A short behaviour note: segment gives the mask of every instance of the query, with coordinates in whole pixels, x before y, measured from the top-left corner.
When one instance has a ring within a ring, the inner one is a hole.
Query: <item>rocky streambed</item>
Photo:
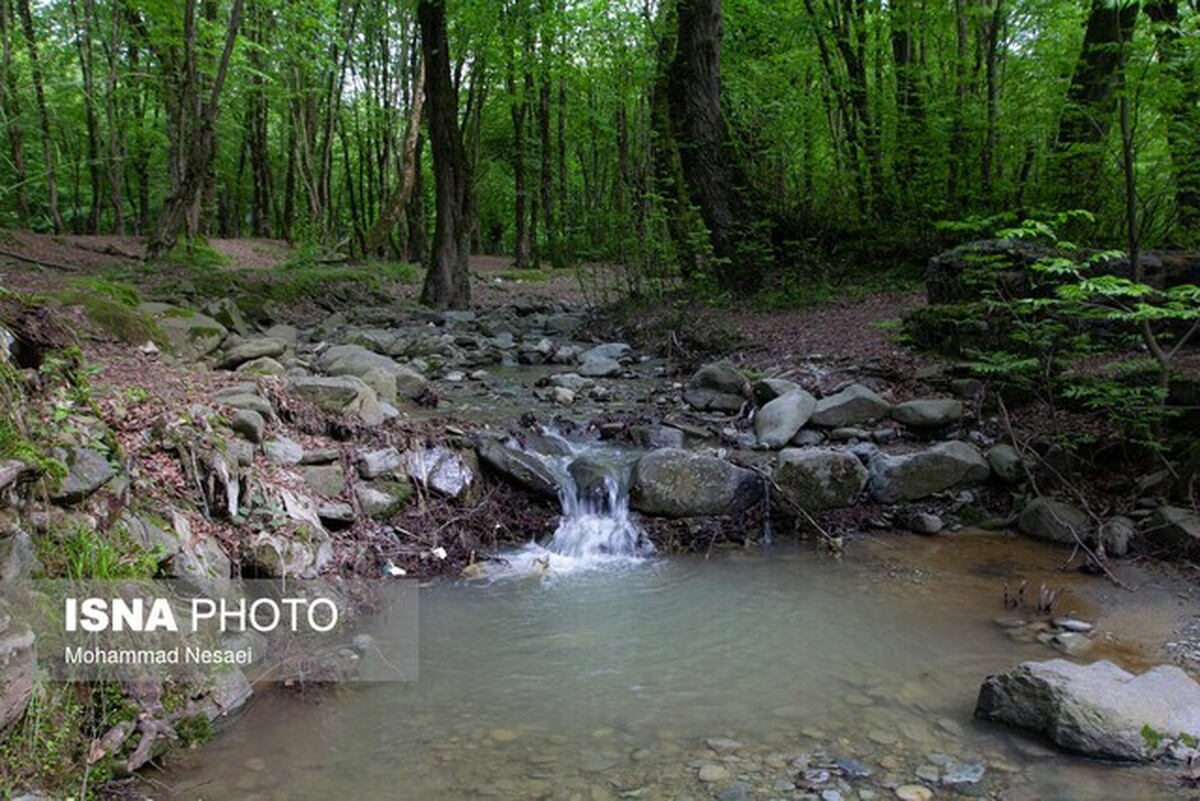
[[[138,309],[164,331],[166,354],[151,346],[127,355],[123,379],[97,398],[96,415],[76,417],[53,453],[66,473],[43,508],[26,513],[33,465],[15,458],[0,466],[5,503],[0,572],[6,580],[39,573],[37,539],[80,528],[108,533],[157,556],[159,574],[202,583],[240,574],[267,577],[458,575],[503,548],[552,531],[562,483],[546,462],[562,454],[557,433],[617,443],[633,456],[629,506],[664,552],[744,547],[794,533],[816,537],[837,553],[862,536],[928,535],[927,546],[952,553],[975,527],[1015,527],[1026,536],[1067,546],[1054,558],[1121,571],[1119,558],[1148,550],[1191,548],[1200,537],[1200,520],[1156,498],[1152,484],[1131,514],[1093,517],[1068,499],[1037,497],[1033,490],[1055,455],[1022,453],[1006,443],[978,382],[930,375],[920,383],[868,369],[833,372],[817,357],[762,372],[745,371],[733,361],[715,361],[683,373],[653,352],[593,335],[581,310],[553,301],[525,300],[501,309],[445,313],[400,306],[361,307],[335,312],[311,327],[263,319],[251,325],[230,300],[195,310],[157,302]],[[931,789],[975,787],[977,766],[1008,764],[922,744],[891,768],[879,751],[867,753],[817,735],[801,750],[783,744],[794,723],[726,749],[696,745],[695,727],[671,731],[672,710],[663,715],[671,767],[685,783],[664,785],[667,798],[685,785],[745,798],[810,793],[866,798],[879,791],[920,798]],[[1034,576],[1002,560],[985,570],[994,614],[980,624],[1003,643],[1019,642],[1031,659],[1059,652],[1086,659],[1106,653],[1105,629],[1054,622],[1067,616],[1062,575]],[[4,722],[18,719],[29,698],[33,643],[11,635],[5,641]],[[196,698],[223,696],[203,709],[214,718],[234,713],[251,695],[248,684],[237,689],[199,688]],[[185,386],[183,398],[157,407],[131,392],[156,377]],[[1164,654],[1156,641],[1113,657],[1126,663],[1172,656],[1194,668],[1186,643]],[[450,732],[437,749],[493,747],[506,739]],[[885,780],[859,787],[849,783],[868,754]],[[973,667],[969,684],[1013,665],[998,654]],[[611,784],[606,792],[638,798],[647,781]],[[743,718],[757,689],[747,689],[728,710]],[[751,672],[778,654],[730,662]],[[821,691],[843,708],[847,689],[832,684]],[[570,754],[555,752],[543,774],[571,762]],[[471,731],[508,730],[502,715]],[[492,794],[529,798],[521,783]],[[847,743],[872,741],[871,732],[846,732]],[[944,717],[965,726],[961,687],[957,711]],[[1196,598],[1185,590],[1184,617],[1195,612]],[[536,726],[518,738],[558,736]],[[479,784],[458,784],[453,792],[484,793]],[[633,736],[628,758],[650,746]],[[1187,621],[1173,616],[1164,643]],[[425,719],[451,714],[439,705]],[[762,629],[767,641],[788,635]],[[724,738],[715,722],[701,727]]]

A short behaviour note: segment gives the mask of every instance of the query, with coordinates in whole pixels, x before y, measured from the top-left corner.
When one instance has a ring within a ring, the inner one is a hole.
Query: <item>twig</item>
[[[821,538],[826,545],[835,553],[840,553],[842,549],[841,540],[830,533],[800,504],[788,495],[774,479],[757,467],[749,467],[756,473],[768,484],[770,488],[804,519]]]

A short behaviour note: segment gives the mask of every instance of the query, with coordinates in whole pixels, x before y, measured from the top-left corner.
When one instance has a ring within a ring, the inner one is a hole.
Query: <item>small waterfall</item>
[[[594,447],[575,451],[560,459],[560,500],[563,516],[555,533],[545,548],[551,552],[576,559],[586,560],[602,557],[644,557],[654,553],[654,545],[629,515],[629,489],[635,457],[617,450]]]

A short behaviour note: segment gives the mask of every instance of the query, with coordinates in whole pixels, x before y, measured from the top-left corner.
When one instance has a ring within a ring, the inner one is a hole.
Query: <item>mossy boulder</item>
[[[228,334],[226,327],[212,317],[190,310],[164,303],[150,302],[139,305],[138,311],[152,316],[161,328],[170,351],[185,361],[198,361],[219,349]]]
[[[850,506],[856,502],[867,484],[868,472],[858,457],[844,451],[825,448],[789,448],[780,452],[773,476],[774,482],[785,496],[806,511],[813,511]]]

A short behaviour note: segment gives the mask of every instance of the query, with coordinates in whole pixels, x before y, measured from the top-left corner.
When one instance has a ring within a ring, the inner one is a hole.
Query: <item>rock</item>
[[[895,788],[896,797],[902,801],[928,801],[934,797],[932,791],[922,785],[908,784],[910,785],[902,785]]]
[[[233,369],[249,361],[269,357],[273,358],[282,355],[287,347],[282,341],[261,337],[257,337],[242,341],[227,349],[216,361],[216,367],[220,369]]]
[[[1191,555],[1200,550],[1200,517],[1188,509],[1172,506],[1161,506],[1153,512],[1143,533],[1146,542],[1152,547],[1163,547],[1183,555]]]
[[[878,419],[887,416],[891,406],[874,392],[861,384],[852,384],[841,391],[818,401],[811,420],[814,424],[829,428],[843,427]]]
[[[257,444],[261,443],[265,432],[266,422],[261,414],[249,409],[238,409],[230,421],[230,429],[246,438],[249,442]]]
[[[236,368],[236,372],[257,376],[281,376],[285,374],[286,369],[280,362],[273,358],[269,357],[263,357],[247,361],[241,364]]]
[[[133,541],[150,551],[158,547],[163,556],[159,569],[168,577],[188,580],[203,588],[230,578],[232,571],[232,563],[217,540],[209,534],[193,530],[187,517],[177,512],[171,512],[171,521],[156,520],[152,516],[125,511],[118,523]]]
[[[750,393],[750,385],[744,375],[733,366],[724,361],[703,366],[693,374],[684,393],[684,400],[695,409],[702,411],[719,411],[734,413],[739,412]]]
[[[399,398],[415,399],[427,391],[428,383],[424,376],[412,369],[399,364],[390,358],[356,345],[340,345],[329,348],[318,360],[318,368],[332,376],[353,376],[361,379],[375,390],[378,396],[389,403],[394,403]]]
[[[701,766],[698,773],[698,777],[701,782],[710,783],[728,780],[732,776],[725,767],[712,763]]]
[[[945,785],[953,785],[976,784],[981,781],[985,773],[985,766],[979,763],[957,763],[949,766],[941,778],[941,783]]]
[[[209,684],[208,692],[197,702],[198,711],[203,714],[211,721],[225,715],[232,714],[245,705],[254,691],[245,675],[236,669],[206,671],[204,675]]]
[[[851,778],[869,778],[872,774],[872,769],[857,759],[850,757],[841,757],[834,760],[835,766],[841,771],[844,776]]]
[[[282,436],[275,436],[263,442],[263,449],[268,461],[285,466],[297,465],[303,461],[305,454],[303,447],[292,439]]]
[[[318,505],[318,515],[322,522],[329,525],[333,528],[339,528],[353,523],[356,518],[354,509],[351,504],[343,502],[328,502]]]
[[[221,298],[212,301],[204,306],[204,312],[229,330],[243,336],[247,335],[251,330],[241,310],[232,298]]]
[[[226,337],[228,332],[225,326],[218,321],[208,316],[167,304],[157,303],[142,303],[137,311],[154,316],[167,340],[171,350],[178,357],[187,361],[198,361],[218,349]]]
[[[318,495],[329,498],[340,496],[344,492],[346,485],[346,478],[342,466],[337,464],[320,465],[304,466],[299,469],[300,474],[309,488]]]
[[[245,557],[263,575],[270,578],[315,578],[323,568],[331,562],[333,557],[332,543],[328,534],[324,529],[304,522],[288,532],[260,531],[251,538]]]
[[[800,385],[787,379],[771,378],[764,378],[752,383],[752,396],[754,401],[762,407],[771,401],[790,392],[803,389]]]
[[[1092,522],[1085,512],[1070,504],[1044,497],[1040,497],[1032,500],[1023,508],[1018,517],[1018,527],[1021,532],[1028,536],[1060,543],[1074,545],[1078,540],[1086,542],[1091,538]]]
[[[714,516],[739,514],[759,503],[763,498],[764,484],[760,476],[752,471],[736,466],[716,457],[675,449],[659,449],[643,456],[635,467],[632,484],[631,503],[634,508],[647,514],[671,517]]]
[[[14,526],[6,535],[0,534],[0,584],[27,579],[42,571],[43,567],[38,559],[32,538],[21,528]]]
[[[759,444],[769,448],[780,448],[788,443],[812,416],[817,404],[816,398],[802,389],[796,389],[775,398],[760,408],[754,420],[755,433]]]
[[[938,515],[926,512],[908,512],[900,517],[900,526],[904,529],[914,533],[930,535],[939,533],[944,529],[945,523]]]
[[[27,624],[13,619],[10,605],[0,597],[0,733],[21,718],[32,696],[37,669],[36,650],[36,637]]]
[[[1099,758],[1145,762],[1157,756],[1149,739],[1142,732],[1147,728],[1169,739],[1181,734],[1200,735],[1200,686],[1177,666],[1159,665],[1136,677],[1106,660],[1080,665],[1061,659],[1040,662],[1026,662],[1009,672],[988,677],[981,687],[975,712],[976,717],[993,720],[1043,733],[1064,749]]]
[[[403,455],[403,466],[408,476],[414,481],[435,492],[447,497],[458,499],[464,497],[472,486],[478,468],[457,451],[441,446],[406,451]]]
[[[270,402],[262,396],[249,392],[236,391],[225,393],[217,393],[213,398],[215,402],[237,409],[250,409],[261,415],[266,419],[272,419],[274,415],[274,410]]]
[[[370,480],[396,470],[404,463],[400,453],[394,446],[381,449],[360,453],[357,462],[358,472],[361,477]]]
[[[668,426],[634,426],[629,429],[629,435],[632,442],[640,447],[648,449],[667,448],[683,448],[686,441],[686,435],[679,429]]]
[[[1127,517],[1117,516],[1108,519],[1101,525],[1098,531],[1098,539],[1106,555],[1113,557],[1125,557],[1128,553],[1130,540],[1136,535],[1136,526],[1133,520]]]
[[[578,371],[581,376],[589,378],[616,377],[620,376],[623,371],[622,365],[617,361],[613,359],[592,359],[594,360],[584,362],[579,366]]]
[[[562,373],[551,376],[549,379],[550,386],[565,388],[577,393],[593,386],[595,382],[576,373]]]
[[[632,354],[632,348],[626,343],[605,343],[591,348],[580,353],[578,358],[581,365],[587,365],[595,362],[618,361],[629,358]]]
[[[476,443],[476,451],[481,461],[500,475],[518,485],[543,496],[554,499],[558,499],[559,481],[552,470],[537,457],[488,438],[480,438]]]
[[[293,326],[286,324],[275,324],[263,332],[265,337],[283,342],[287,346],[294,345],[299,341],[299,330]]]
[[[116,472],[104,455],[92,449],[79,446],[73,446],[65,451],[56,448],[56,456],[65,462],[68,471],[67,475],[58,488],[50,493],[51,500],[61,504],[77,503],[87,498],[112,479]]]
[[[406,483],[377,481],[370,483],[356,483],[354,490],[356,499],[363,514],[375,519],[383,519],[389,517],[401,506],[406,502],[411,495],[411,487]]]
[[[300,398],[311,402],[327,413],[358,416],[365,425],[372,427],[381,423],[385,418],[375,391],[361,380],[352,376],[341,376],[337,377],[300,377],[291,379],[288,386],[291,392]]]
[[[819,445],[824,442],[826,437],[822,432],[811,429],[802,429],[793,437],[790,444],[799,447],[810,447]]]
[[[987,462],[975,446],[961,441],[948,441],[925,450],[903,455],[891,455],[880,452],[871,457],[869,464],[869,491],[873,498],[884,503],[918,500],[962,483],[985,481],[991,473]]]
[[[26,469],[25,465],[21,460],[9,459],[7,460],[0,460],[0,490],[4,490],[14,483],[21,474]]]
[[[780,451],[772,479],[786,496],[805,510],[809,512],[854,505],[867,483],[868,471],[856,457],[844,451],[829,449],[788,449]]]
[[[997,444],[988,450],[987,459],[993,473],[1002,481],[1009,484],[1017,484],[1027,479],[1027,472],[1024,461],[1019,453],[1013,446],[1006,444]]]
[[[560,406],[569,406],[573,405],[576,399],[576,393],[573,391],[564,387],[553,387],[550,393],[550,397],[551,401]]]
[[[961,401],[950,399],[922,399],[901,403],[891,408],[891,417],[906,426],[919,429],[936,429],[960,422],[963,414],[963,405]]]

